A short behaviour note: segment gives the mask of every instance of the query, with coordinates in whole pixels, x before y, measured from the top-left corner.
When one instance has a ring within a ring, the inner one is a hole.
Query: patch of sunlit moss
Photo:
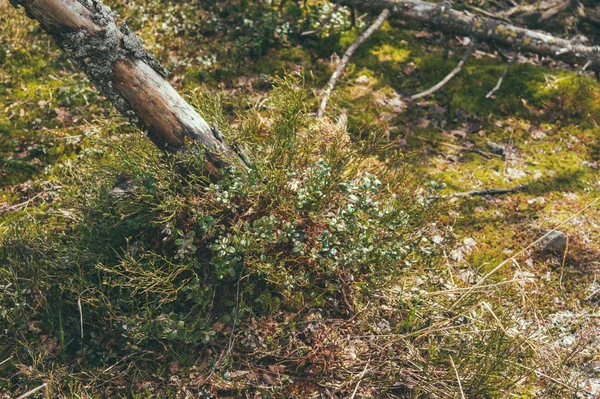
[[[398,48],[391,46],[393,45],[386,44],[373,48],[370,52],[375,55],[380,62],[390,62],[399,63],[407,61],[412,53],[408,49],[402,48]]]

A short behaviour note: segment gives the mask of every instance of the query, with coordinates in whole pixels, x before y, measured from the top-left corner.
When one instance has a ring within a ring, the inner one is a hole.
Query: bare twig
[[[579,72],[580,75],[584,75],[583,74],[588,67],[592,64],[592,61],[590,60],[588,60],[584,66],[583,66]]]
[[[15,399],[23,399],[27,398],[31,396],[42,389],[46,388],[47,384],[48,383],[43,383],[43,384],[33,389]]]
[[[368,361],[365,366],[358,378],[358,381],[354,389],[353,393],[350,398],[350,399],[354,399],[364,376],[367,370],[369,365],[370,365],[370,361]]]
[[[17,211],[28,207],[31,202],[32,202],[47,192],[45,191],[41,191],[41,192],[21,203],[10,206],[9,205],[2,207],[0,207],[0,214],[7,212],[13,211]]]
[[[457,193],[450,195],[450,197],[460,197],[477,196],[500,195],[504,194],[517,192],[524,191],[528,189],[528,184],[523,184],[513,188],[501,189],[492,189],[478,190],[465,192]]]
[[[561,266],[559,282],[559,287],[562,291],[563,287],[562,284],[564,273],[564,269],[567,256],[569,247],[569,238],[567,235],[566,237],[565,249],[564,252]]]
[[[239,312],[240,290],[241,282],[245,268],[246,267],[242,267],[236,286],[236,293],[235,306],[234,319],[228,345],[228,348],[225,357],[227,357],[231,352],[233,348],[235,328],[237,327],[238,317]]]
[[[346,65],[356,49],[369,37],[377,30],[379,29],[390,13],[389,9],[384,9],[379,15],[373,24],[360,34],[356,41],[347,49],[344,55],[330,79],[324,91],[321,103],[317,115],[319,118],[323,116],[331,93],[338,79],[341,75]]]
[[[416,136],[417,139],[422,141],[429,142],[433,144],[439,144],[456,150],[468,152],[472,152],[478,154],[487,159],[491,159],[495,157],[501,158],[503,156],[501,155],[485,151],[477,148],[473,146],[469,147],[457,145],[441,141],[437,142],[433,140],[418,136]]]
[[[509,70],[514,64],[517,60],[520,54],[520,53],[516,52],[510,60],[498,81],[496,85],[486,96],[487,99],[491,98],[494,94],[499,89]]]
[[[80,318],[80,329],[81,339],[85,338],[84,337],[83,320],[83,313],[81,301],[81,297],[79,295],[78,300],[78,306]]]
[[[472,54],[475,49],[475,41],[471,40],[462,58],[458,64],[450,74],[449,74],[437,84],[425,91],[418,94],[412,96],[411,99],[414,100],[427,96],[439,90],[448,82],[461,71],[468,59]]]
[[[529,52],[564,62],[572,66],[580,66],[591,60],[590,70],[600,71],[600,54],[596,47],[583,44],[576,39],[565,39],[551,35],[547,33],[519,27],[496,19],[480,15],[469,14],[449,7],[447,2],[442,3],[422,0],[340,0],[344,5],[355,5],[361,9],[370,10],[381,10],[385,8],[391,9],[391,15],[404,21],[415,21],[428,26],[435,31],[453,36],[469,37],[477,42],[488,43],[493,42],[504,48],[517,49],[522,52]],[[538,10],[538,5],[531,5],[533,11]],[[502,17],[509,17],[506,13]]]
[[[572,0],[567,0],[562,2],[556,6],[550,8],[543,12],[540,16],[538,22],[539,23],[543,22],[552,18],[561,12],[565,10],[571,6],[572,2]]]
[[[453,359],[451,355],[450,358],[451,364],[455,372],[456,377],[458,382],[461,396],[462,399],[466,399],[462,386],[461,380],[457,369]]]
[[[307,31],[301,33],[301,36],[304,36],[316,34],[320,33],[323,28],[328,24],[332,17],[339,8],[341,4],[337,3],[328,15],[322,20],[317,28],[313,30]]]
[[[513,188],[501,189],[492,189],[478,190],[463,192],[453,194],[438,196],[433,196],[427,198],[431,200],[440,199],[457,198],[464,197],[485,196],[500,195],[524,191],[529,188],[528,184],[524,184]]]
[[[1,362],[0,361],[0,366],[1,366],[9,361],[14,357],[12,356],[6,359]]]
[[[507,18],[502,16],[503,15],[498,15],[485,10],[475,6],[465,5],[466,10],[467,9],[472,10],[478,13],[494,19],[502,20],[503,21],[508,23],[512,22]]]
[[[209,375],[212,376],[212,375],[223,360],[227,359],[233,349],[235,334],[236,327],[237,327],[239,311],[240,293],[241,280],[242,280],[245,269],[245,265],[241,269],[236,286],[236,293],[234,314],[234,318],[228,342],[227,349],[223,350],[217,361],[215,362],[213,367]]]

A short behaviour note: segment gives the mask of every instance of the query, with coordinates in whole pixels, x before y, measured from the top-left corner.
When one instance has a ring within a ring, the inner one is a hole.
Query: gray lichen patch
[[[167,76],[169,74],[156,59],[153,55],[144,50],[142,42],[140,38],[128,28],[123,21],[119,26],[119,30],[122,34],[122,45],[126,53],[132,55],[136,58],[143,60],[157,72],[163,76]],[[113,29],[116,27],[115,18],[119,15],[99,0],[77,0],[92,13],[92,19],[99,25],[108,29]]]
[[[169,73],[153,55],[144,50],[141,39],[129,29],[125,23],[121,23],[119,28],[123,36],[123,47],[131,54],[135,57],[143,60],[157,72],[165,78]]]
[[[106,26],[112,22],[114,23],[114,19],[117,15],[117,13],[112,11],[108,6],[106,6],[97,0],[76,0],[81,4],[89,10],[92,14],[92,18],[94,22],[101,26]]]
[[[91,31],[84,29],[57,32],[54,26],[44,27],[53,32],[55,39],[59,45],[83,70],[94,85],[111,101],[118,111],[135,123],[140,122],[130,105],[114,86],[113,81],[113,67],[114,63],[127,57],[141,60],[162,76],[167,76],[167,72],[153,56],[144,50],[140,38],[124,24],[117,28],[115,21],[117,14],[99,0],[76,0],[79,4],[89,11],[89,17],[98,28]],[[22,5],[28,13],[30,7],[35,7],[26,2],[15,0],[10,1],[16,7]],[[65,7],[75,7],[78,3],[74,5],[65,4]]]
[[[115,88],[113,84],[113,63],[126,57],[126,52],[120,47],[118,31],[113,24],[106,25],[106,28],[98,33],[92,34],[84,30],[57,35],[56,39],[58,43],[69,56],[79,64],[93,84],[104,94],[123,115],[132,118],[134,114],[128,103]]]

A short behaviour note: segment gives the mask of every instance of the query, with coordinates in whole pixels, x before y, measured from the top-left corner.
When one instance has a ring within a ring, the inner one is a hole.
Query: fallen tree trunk
[[[339,0],[343,4],[349,5],[373,12],[380,12],[384,9],[391,9],[392,15],[402,19],[419,22],[448,34],[466,36],[479,42],[495,43],[501,46],[513,48],[519,51],[525,51],[559,60],[574,66],[580,67],[589,63],[588,69],[598,72],[600,68],[600,46],[586,46],[576,41],[556,37],[546,33],[518,27],[500,20],[489,18],[454,10],[445,2],[437,4],[421,0]]]
[[[217,128],[213,128],[187,103],[165,79],[167,72],[153,56],[144,50],[140,39],[123,24],[118,27],[115,22],[116,14],[98,0],[10,0],[14,7],[22,6],[30,18],[37,20],[42,28],[54,38],[57,43],[83,70],[94,85],[108,98],[118,111],[135,123],[147,129],[149,138],[159,147],[171,151],[177,151],[191,141],[201,143],[206,149],[205,167],[207,175],[219,175],[222,168],[246,164],[245,159],[225,143]]]

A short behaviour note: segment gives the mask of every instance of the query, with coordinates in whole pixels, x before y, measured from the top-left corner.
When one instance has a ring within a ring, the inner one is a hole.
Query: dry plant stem
[[[502,158],[502,155],[484,151],[474,147],[467,147],[453,144],[445,142],[437,142],[437,143],[448,147],[456,150],[463,151],[472,152],[478,154],[487,159],[491,159],[495,157]],[[423,137],[414,136],[419,140],[432,143],[436,143],[435,140],[428,139]]]
[[[516,258],[543,240],[547,236],[579,215],[599,202],[600,198],[597,198],[562,222],[527,246],[514,255],[498,264],[495,268],[488,273],[472,286],[450,307],[449,311],[453,310],[471,293],[483,285],[487,280],[490,277],[494,274],[510,261],[516,262]]]
[[[450,356],[450,358],[451,364],[455,372],[456,377],[458,382],[461,396],[462,399],[466,399],[462,386],[461,380],[459,374],[452,356]]]
[[[15,7],[23,7],[28,17],[38,21],[42,29],[49,33],[72,60],[81,67],[91,81],[111,102],[119,112],[148,131],[148,136],[158,147],[171,151],[177,151],[190,142],[200,143],[206,150],[205,174],[220,175],[220,168],[245,164],[232,148],[225,144],[223,139],[175,90],[165,79],[167,72],[154,57],[144,50],[140,39],[124,23],[118,26],[115,20],[116,14],[98,0],[10,0]]]
[[[437,4],[422,0],[342,0],[342,4],[354,5],[363,10],[378,12],[385,8],[391,9],[391,16],[424,24],[435,30],[451,35],[466,36],[483,43],[494,43],[506,48],[517,48],[522,52],[528,52],[562,61],[573,66],[582,66],[589,60],[593,61],[590,67],[594,72],[600,70],[600,52],[598,46],[586,46],[575,40],[569,40],[554,36],[547,33],[523,28],[498,20],[455,10],[443,3]]]
[[[1,362],[0,361],[0,366],[1,366],[9,361],[14,357],[12,356],[6,359]]]
[[[24,399],[29,397],[33,395],[39,391],[47,387],[47,383],[43,383],[43,384],[33,389],[15,399]]]
[[[305,36],[310,35],[317,34],[328,24],[332,17],[339,8],[340,4],[338,2],[324,20],[320,22],[319,26],[315,29],[314,30],[306,31],[301,33],[301,36]]]
[[[462,70],[468,59],[472,54],[475,49],[475,43],[472,39],[471,41],[466,49],[464,54],[462,58],[456,67],[440,82],[429,89],[421,93],[411,96],[411,99],[414,100],[430,95],[434,93],[440,89]]]
[[[562,291],[563,287],[562,284],[564,273],[564,269],[567,256],[569,247],[569,238],[567,235],[566,239],[566,243],[565,250],[563,256],[561,267],[559,282],[559,287]]]
[[[360,34],[356,41],[347,49],[344,55],[330,79],[324,91],[317,115],[319,118],[323,116],[332,91],[336,84],[338,79],[342,74],[345,67],[351,57],[357,48],[369,37],[377,30],[380,28],[388,16],[390,12],[388,9],[384,9],[379,15],[373,24]]]
[[[21,203],[10,206],[5,206],[0,208],[0,215],[6,212],[15,211],[16,211],[27,208],[31,202],[42,196],[45,192],[46,191],[43,191],[25,201]]]
[[[512,22],[507,18],[506,18],[501,15],[497,15],[487,11],[475,6],[465,5],[466,10],[467,9],[472,10],[478,13],[486,16],[493,19],[497,19],[508,23]]]
[[[514,54],[514,55],[510,60],[498,81],[496,85],[486,96],[486,98],[490,98],[494,95],[497,90],[499,90],[501,86],[503,81],[507,75],[509,70],[514,64],[517,60],[520,54],[518,52]]]
[[[540,23],[552,18],[561,12],[569,8],[573,1],[574,0],[565,0],[556,6],[549,9],[543,12],[540,17],[538,21],[538,23]]]
[[[368,368],[370,364],[370,360],[369,362],[368,360],[364,368],[358,378],[358,381],[356,385],[350,398],[350,399],[354,399],[357,393],[361,383]]]

